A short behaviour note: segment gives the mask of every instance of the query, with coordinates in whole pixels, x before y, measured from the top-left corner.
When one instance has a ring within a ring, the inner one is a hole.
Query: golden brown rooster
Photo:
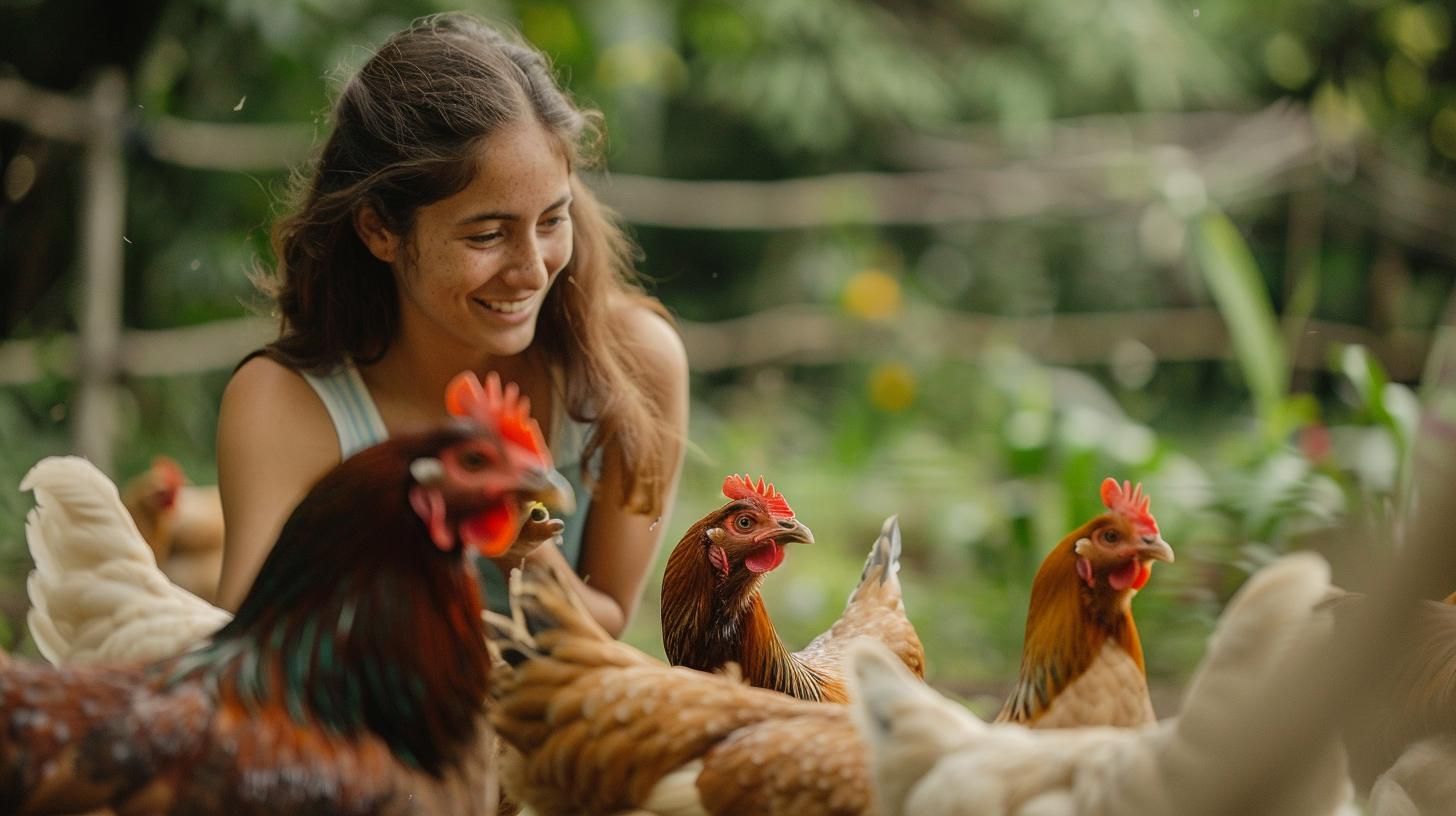
[[[556,574],[529,561],[524,572],[514,572],[511,584],[513,619],[489,614],[491,637],[500,658],[492,678],[490,718],[504,745],[499,768],[504,792],[536,816],[619,813],[790,816],[865,816],[874,812],[865,750],[854,729],[847,706],[808,702],[743,684],[738,677],[670,667],[606,635]]]
[[[1068,534],[1045,558],[1033,581],[1019,681],[996,720],[1049,728],[1094,725],[1135,726],[1156,721],[1147,688],[1143,654],[1130,605],[1133,595],[1147,583],[1153,560],[1173,562],[1174,552],[1161,537],[1142,489],[1108,478],[1102,483],[1101,496],[1107,511]]]
[[[810,701],[847,702],[843,661],[845,646],[852,637],[870,637],[887,644],[917,676],[924,676],[923,646],[905,612],[899,579],[900,533],[895,517],[888,518],[868,557],[859,582],[839,619],[805,648],[791,653],[779,636],[759,591],[764,576],[784,562],[784,544],[813,542],[812,532],[796,519],[786,499],[761,478],[756,484],[746,476],[730,475],[722,488],[728,502],[693,525],[670,553],[664,574],[661,609],[664,646],[670,663],[711,672],[736,661],[748,683]]]
[[[168,456],[156,456],[148,469],[128,480],[121,490],[122,501],[154,555],[158,566],[173,582],[208,602],[215,602],[221,567],[224,530],[220,497],[216,485],[198,486],[189,484],[179,464]]]
[[[206,642],[182,656],[141,666],[61,668],[15,662],[0,670],[0,813],[78,813],[106,807],[124,814],[205,813],[482,814],[494,811],[488,787],[493,745],[483,711],[490,667],[476,579],[467,550],[497,557],[515,539],[522,502],[570,497],[566,482],[551,469],[549,453],[515,388],[483,387],[469,374],[451,385],[471,419],[431,432],[393,438],[342,462],[313,488],[290,516],[235,618]],[[42,461],[27,479],[42,506],[65,498],[67,468],[91,468],[82,459]]]

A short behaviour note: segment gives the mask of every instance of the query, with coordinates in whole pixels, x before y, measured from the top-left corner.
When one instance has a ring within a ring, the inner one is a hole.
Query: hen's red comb
[[[533,453],[549,466],[552,458],[538,424],[531,416],[529,398],[522,395],[514,382],[503,386],[499,376],[494,372],[488,373],[484,386],[474,372],[466,371],[453,378],[446,389],[446,408],[452,416],[469,419],[496,430],[504,439]]]
[[[771,483],[766,483],[762,475],[756,485],[749,476],[733,474],[725,478],[722,489],[723,494],[731,500],[755,497],[765,502],[769,514],[776,519],[788,519],[794,517],[794,513],[784,497],[778,493]]]
[[[1134,486],[1126,481],[1119,483],[1115,478],[1107,477],[1101,485],[1101,499],[1109,511],[1125,516],[1140,535],[1158,535],[1157,523],[1150,512],[1150,498],[1143,494],[1141,483]]]
[[[184,484],[185,478],[179,464],[173,459],[165,455],[158,455],[153,458],[152,467],[159,475],[166,489],[175,491],[180,489]]]

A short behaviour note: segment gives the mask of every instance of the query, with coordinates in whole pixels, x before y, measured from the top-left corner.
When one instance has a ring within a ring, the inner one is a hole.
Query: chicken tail
[[[27,578],[27,592],[32,605],[26,619],[40,653],[53,664],[85,662],[91,660],[143,660],[174,656],[182,649],[171,642],[189,645],[219,627],[229,616],[172,584],[159,569],[153,554],[121,500],[115,485],[91,463],[79,457],[44,458],[28,472],[19,486],[34,493],[36,506],[27,517],[26,540],[36,567]],[[145,651],[158,644],[162,653],[150,654]]]
[[[66,577],[89,571],[111,561],[126,560],[156,568],[155,558],[119,497],[116,486],[90,462],[80,457],[49,457],[39,462],[24,476],[19,489],[33,491],[37,505],[27,516],[26,540],[36,567],[27,579],[27,590],[32,606],[26,619],[40,653],[56,665],[66,660],[74,633],[54,612],[75,602],[68,593]]]
[[[901,535],[897,515],[891,515],[884,522],[880,533],[871,548],[863,568],[860,581],[850,599],[851,603],[865,586],[892,583],[898,587],[898,573],[900,566],[901,544]]]

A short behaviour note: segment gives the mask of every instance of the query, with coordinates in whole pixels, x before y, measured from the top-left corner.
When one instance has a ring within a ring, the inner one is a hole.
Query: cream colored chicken
[[[149,662],[175,656],[206,638],[231,619],[231,615],[174,584],[159,569],[155,557],[109,479],[83,458],[69,457],[42,460],[22,480],[22,490],[34,490],[37,506],[28,516],[25,536],[36,567],[26,582],[32,607],[26,620],[41,654],[56,665],[101,662]]]
[[[1341,812],[1351,797],[1344,756],[1333,728],[1304,743],[1296,754],[1281,757],[1277,778],[1252,790],[1233,783],[1268,770],[1249,767],[1258,758],[1249,749],[1251,737],[1278,725],[1277,696],[1268,693],[1285,658],[1320,647],[1328,638],[1329,616],[1314,609],[1328,589],[1328,566],[1314,554],[1291,555],[1256,574],[1229,604],[1189,690],[1181,717],[1138,728],[1089,727],[1060,730],[1032,730],[1017,724],[987,724],[910,677],[894,658],[872,643],[859,643],[851,657],[854,717],[867,742],[882,816],[947,816],[957,814],[1023,816],[1258,813],[1318,816]]]

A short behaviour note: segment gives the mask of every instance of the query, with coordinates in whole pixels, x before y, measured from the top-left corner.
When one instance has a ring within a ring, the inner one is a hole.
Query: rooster
[[[842,663],[845,644],[854,637],[869,636],[886,643],[917,676],[924,673],[924,651],[914,628],[905,613],[899,580],[900,532],[894,516],[887,520],[867,559],[861,578],[838,621],[801,651],[791,653],[779,637],[759,591],[764,576],[784,562],[786,543],[812,543],[812,532],[797,520],[785,497],[761,478],[756,485],[749,477],[732,475],[722,484],[727,503],[693,525],[670,553],[664,575],[661,607],[664,648],[670,663],[711,672],[736,661],[748,683],[812,701],[843,702],[847,700]]]
[[[1182,716],[1140,729],[1106,727],[1036,730],[1012,723],[987,724],[910,677],[893,657],[872,643],[857,644],[849,658],[854,718],[868,745],[881,816],[946,816],[973,813],[988,816],[1112,816],[1116,814],[1180,814],[1188,816],[1254,812],[1292,816],[1320,816],[1344,811],[1351,794],[1342,753],[1332,727],[1299,742],[1285,756],[1263,757],[1249,743],[1278,728],[1282,695],[1299,693],[1280,682],[1287,665],[1305,666],[1329,642],[1330,619],[1313,608],[1328,588],[1328,567],[1318,556],[1304,553],[1285,557],[1253,576],[1227,607],[1187,693]]]
[[[162,517],[129,511],[125,497],[119,498],[116,486],[97,470],[66,460],[48,460],[35,466],[22,488],[35,488],[47,498],[30,516],[25,534],[35,566],[26,583],[31,605],[26,620],[40,653],[55,665],[157,661],[189,650],[231,620],[233,615],[174,583],[158,567],[158,558],[143,534],[149,520]],[[523,520],[515,546],[500,557],[508,558],[561,534],[563,524],[538,503],[526,503],[519,514]],[[165,488],[182,476],[163,464],[135,482],[143,506],[161,507],[161,493],[140,489],[149,479]],[[468,416],[468,405],[457,400],[446,407],[455,416]],[[455,394],[473,400],[473,390],[456,388]]]
[[[1102,484],[1101,497],[1107,510],[1067,535],[1045,558],[1033,581],[1019,680],[996,720],[1044,728],[1094,725],[1135,726],[1156,721],[1147,687],[1142,649],[1130,606],[1133,595],[1149,581],[1152,561],[1172,562],[1175,554],[1161,536],[1142,489],[1108,478]]]
[[[191,593],[209,602],[215,600],[221,567],[224,532],[221,502],[217,487],[190,485],[177,461],[165,456],[156,456],[148,469],[130,479],[121,489],[121,500],[135,522],[139,532],[153,552],[156,562],[169,579]]]
[[[73,813],[108,807],[120,813],[489,813],[494,805],[488,788],[493,744],[483,711],[490,665],[481,617],[481,598],[467,550],[497,557],[515,540],[520,504],[532,500],[570,502],[569,486],[554,470],[538,429],[515,391],[463,375],[451,384],[452,393],[466,392],[471,418],[431,432],[393,438],[346,460],[324,477],[292,512],[235,618],[196,649],[177,657],[138,666],[60,668],[14,663],[0,670],[0,813]],[[92,468],[81,459],[43,462],[27,479],[41,504],[66,500],[51,479]]]
[[[607,635],[554,571],[529,561],[511,580],[513,619],[487,613],[492,644],[499,657],[492,679],[490,718],[503,744],[499,767],[503,791],[536,816],[616,813],[786,816],[862,816],[874,812],[867,760],[846,706],[804,701],[744,684],[739,677],[668,666]]]

